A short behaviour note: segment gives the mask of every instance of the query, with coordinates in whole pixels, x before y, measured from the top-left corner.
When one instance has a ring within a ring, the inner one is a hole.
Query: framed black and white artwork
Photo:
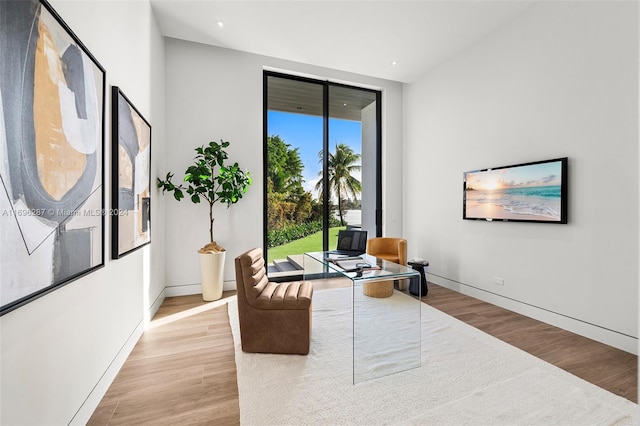
[[[2,187],[0,191],[0,306],[1,316],[82,276],[104,266],[104,119],[105,71],[78,38],[46,1],[40,0],[0,1],[0,176]]]
[[[114,86],[112,90],[112,246],[112,258],[117,259],[145,245],[150,243],[150,178],[151,126],[118,87]]]

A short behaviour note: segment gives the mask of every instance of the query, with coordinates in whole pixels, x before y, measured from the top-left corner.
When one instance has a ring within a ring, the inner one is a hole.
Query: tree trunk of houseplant
[[[223,290],[224,266],[226,251],[214,242],[198,250],[200,261],[200,265],[202,289],[202,296],[204,301],[213,301],[221,298]]]

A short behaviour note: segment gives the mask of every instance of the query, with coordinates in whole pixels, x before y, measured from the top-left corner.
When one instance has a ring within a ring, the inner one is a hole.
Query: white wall
[[[231,142],[229,150],[230,159],[252,173],[253,183],[244,198],[228,210],[223,204],[214,206],[214,239],[227,250],[224,275],[225,289],[235,289],[235,275],[234,258],[246,250],[263,245],[263,72],[265,68],[283,70],[383,90],[383,142],[389,152],[383,166],[386,179],[383,191],[386,203],[385,216],[385,234],[398,235],[402,232],[401,195],[397,189],[401,187],[402,135],[402,87],[399,83],[367,77],[220,48],[173,39],[166,39],[167,121],[167,141],[166,162],[160,173],[173,172],[178,180],[184,176],[184,170],[190,165],[195,154],[194,148],[221,138]],[[169,194],[165,203],[167,217],[166,242],[167,295],[200,293],[200,276],[196,250],[208,242],[208,208],[204,205],[194,205],[187,200],[177,203]]]
[[[405,86],[405,233],[409,241],[409,255],[427,258],[431,263],[431,280],[637,354],[638,314],[638,4],[634,2],[540,2],[506,26],[473,45],[416,82]],[[569,156],[569,225],[561,225],[462,221],[462,175],[464,171],[560,157]],[[493,277],[504,277],[504,286],[493,285]]]
[[[363,186],[363,192],[361,195],[361,229],[367,231],[370,237],[376,235],[376,197],[377,189],[375,184],[376,180],[376,152],[377,148],[376,144],[377,130],[377,107],[376,102],[374,102],[363,109],[361,113],[362,133],[362,151],[361,164],[363,164],[361,171],[361,180],[369,184]]]
[[[142,332],[144,321],[162,300],[164,291],[163,250],[164,245],[162,200],[157,191],[152,196],[152,244],[117,261],[110,261],[110,220],[105,220],[105,267],[1,317],[1,372],[0,423],[8,425],[21,424],[82,424],[86,422],[106,390],[115,374]],[[148,3],[135,1],[69,1],[53,0],[52,5],[106,70],[105,135],[105,204],[110,207],[110,128],[111,106],[110,85],[118,85],[152,125],[152,160],[161,162],[164,155],[164,40],[160,35]],[[154,165],[151,173],[157,173]]]

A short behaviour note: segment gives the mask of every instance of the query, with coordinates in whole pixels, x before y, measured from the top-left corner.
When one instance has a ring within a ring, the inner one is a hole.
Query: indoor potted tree
[[[237,162],[232,165],[227,165],[228,154],[225,150],[231,142],[221,140],[219,144],[213,140],[207,145],[196,148],[197,155],[194,159],[194,163],[185,170],[184,184],[176,185],[172,182],[173,173],[167,173],[165,180],[157,179],[158,187],[165,191],[173,192],[174,198],[179,201],[185,197],[183,190],[189,195],[192,202],[197,204],[204,200],[209,203],[209,233],[210,241],[199,250],[203,297],[205,301],[217,300],[222,296],[225,249],[215,242],[213,236],[213,227],[214,223],[213,208],[217,202],[226,204],[227,208],[239,201],[247,190],[251,183],[250,173],[240,169]]]

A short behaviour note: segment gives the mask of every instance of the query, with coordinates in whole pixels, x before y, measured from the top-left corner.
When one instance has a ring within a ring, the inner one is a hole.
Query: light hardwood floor
[[[238,425],[240,417],[233,341],[224,300],[236,292],[224,292],[223,301],[204,303],[200,295],[166,298],[89,421],[88,425],[124,425],[141,424]],[[433,284],[429,284],[429,292],[423,302],[603,388],[637,403],[637,356],[571,333]],[[314,289],[341,287],[344,282],[314,282]]]

